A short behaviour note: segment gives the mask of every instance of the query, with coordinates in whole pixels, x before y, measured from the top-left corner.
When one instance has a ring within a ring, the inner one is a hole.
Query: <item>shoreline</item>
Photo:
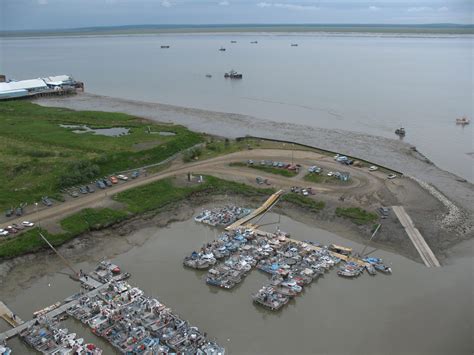
[[[282,123],[238,114],[218,112],[172,105],[116,98],[86,93],[82,93],[74,96],[58,98],[40,98],[32,101],[42,106],[61,107],[76,110],[90,110],[126,113],[158,122],[169,122],[183,125],[194,131],[207,133],[213,135],[235,138],[250,135],[269,139],[284,140],[307,145],[326,150],[339,152],[378,164],[384,165],[432,185],[439,191],[455,203],[470,213],[474,213],[474,185],[470,182],[462,182],[459,176],[439,168],[421,153],[415,150],[409,144],[391,139],[348,131],[333,129],[326,129],[296,124]]]
[[[186,221],[192,218],[199,210],[223,206],[229,203],[229,196],[225,195],[208,196],[198,195],[186,201],[181,201],[170,206],[165,210],[152,211],[143,213],[101,229],[84,233],[66,242],[58,247],[58,251],[68,260],[76,264],[85,262],[95,263],[104,258],[112,258],[130,251],[134,247],[143,245],[151,236],[141,238],[133,237],[134,232],[149,228],[167,228],[174,223]],[[0,285],[15,285],[8,288],[8,293],[14,294],[21,288],[27,287],[26,285],[58,268],[62,269],[64,265],[49,248],[36,251],[0,262]],[[341,219],[335,219],[325,213],[316,213],[288,202],[282,202],[281,206],[277,206],[275,212],[311,227],[320,228],[336,234],[348,240],[362,244],[367,241],[368,234],[363,232],[368,226],[358,226],[347,220]],[[397,243],[372,242],[370,247],[386,250],[400,255],[421,264],[422,262],[414,247],[405,236],[402,228],[398,234],[394,229],[390,228],[383,232],[390,232],[390,236],[398,235]],[[238,194],[232,196],[232,203],[237,205],[255,208],[261,203],[259,197],[246,197]],[[18,270],[19,266],[23,266],[23,270]],[[210,228],[217,231],[219,227]],[[50,255],[54,258],[44,258]],[[16,282],[9,282],[12,278]],[[39,262],[47,259],[47,262]],[[284,208],[289,206],[293,208]]]

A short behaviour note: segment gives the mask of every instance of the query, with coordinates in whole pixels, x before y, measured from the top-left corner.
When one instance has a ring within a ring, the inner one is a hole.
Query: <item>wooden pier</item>
[[[12,312],[4,303],[0,301],[0,317],[6,321],[10,326],[15,327],[16,327],[24,323],[21,319]]]
[[[17,325],[10,324],[15,327],[14,328],[4,332],[0,334],[0,343],[9,339],[17,335],[22,331],[35,323],[36,319],[30,320]],[[80,301],[74,300],[64,304],[57,308],[45,314],[44,317],[53,318],[62,314],[68,310],[76,305]],[[90,297],[95,296],[99,292],[110,285],[107,283],[105,284],[101,284],[101,286],[83,295]],[[4,304],[0,302],[0,304],[4,306]],[[5,307],[9,312],[8,308]]]
[[[393,210],[401,223],[413,244],[417,250],[420,256],[427,267],[440,267],[440,264],[436,257],[417,228],[416,229],[411,219],[408,215],[405,210],[402,206],[392,206]]]
[[[244,217],[232,224],[225,228],[228,231],[233,230],[238,228],[247,223],[251,220],[265,213],[272,207],[276,204],[285,191],[280,190],[270,196],[261,206],[253,211],[248,215]]]

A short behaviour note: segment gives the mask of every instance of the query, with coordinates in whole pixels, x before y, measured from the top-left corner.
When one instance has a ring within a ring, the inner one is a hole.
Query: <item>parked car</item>
[[[74,190],[70,190],[69,193],[70,196],[74,198],[77,198],[79,196],[77,192],[77,191]]]
[[[52,202],[47,196],[43,196],[42,199],[41,198],[43,204],[48,207],[51,207],[53,203]]]
[[[16,217],[17,216],[21,216],[23,213],[23,209],[20,205],[20,207],[17,207],[15,210]]]
[[[390,174],[386,177],[389,179],[393,179],[397,177],[398,176],[394,174]]]
[[[331,171],[327,173],[327,176],[331,176],[330,177],[334,175],[335,174]]]
[[[309,194],[307,190],[305,189],[304,189],[301,191],[304,196],[308,196]]]
[[[84,186],[80,186],[79,188],[79,192],[83,194],[87,194],[88,193],[86,187]]]
[[[106,187],[106,186],[103,182],[102,180],[97,180],[96,185],[97,187],[101,189],[105,189]]]
[[[113,176],[112,177],[111,175],[110,180],[112,184],[117,184],[118,182],[118,181],[117,177]]]
[[[136,170],[132,172],[131,177],[133,179],[137,178],[138,176],[139,178],[140,172],[137,170]]]
[[[92,193],[96,191],[95,190],[92,186],[88,185],[87,184],[86,189],[88,193]]]
[[[369,171],[374,171],[378,170],[378,167],[373,165],[369,167]]]
[[[0,236],[8,236],[9,234],[10,233],[6,230],[2,229],[0,229]]]
[[[13,214],[13,209],[10,208],[5,211],[5,216],[7,217],[11,217]]]
[[[254,161],[252,160],[248,160],[247,163],[249,165],[254,165]]]
[[[18,232],[18,230],[12,226],[8,226],[4,229],[6,230],[10,233],[14,233],[13,234]]]
[[[22,224],[23,226],[28,227],[33,227],[34,225],[34,223],[29,221],[23,221]]]
[[[378,210],[381,215],[386,217],[387,216],[389,215],[390,209],[386,207],[380,207]]]
[[[117,178],[121,180],[126,181],[128,180],[128,177],[124,175],[120,174],[122,175],[118,175]]]
[[[23,230],[24,228],[24,226],[16,224],[17,223],[13,223],[12,225],[15,229],[19,230]]]

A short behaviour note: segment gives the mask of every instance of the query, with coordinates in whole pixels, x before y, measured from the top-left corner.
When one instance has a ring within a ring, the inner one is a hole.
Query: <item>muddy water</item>
[[[142,229],[127,237],[136,246],[112,259],[133,276],[129,281],[173,308],[183,317],[218,339],[231,354],[395,354],[400,353],[435,354],[471,354],[473,349],[472,339],[473,327],[473,240],[457,245],[444,268],[430,269],[393,253],[377,250],[372,255],[384,258],[395,270],[392,276],[379,275],[372,277],[365,275],[355,280],[340,279],[333,270],[306,289],[303,295],[295,299],[279,313],[273,313],[254,306],[249,296],[268,280],[268,276],[255,269],[236,289],[229,292],[208,286],[203,281],[205,273],[182,268],[182,257],[205,242],[215,238],[218,230],[188,220],[162,229],[150,228]],[[0,298],[26,320],[33,311],[67,296],[77,290],[77,286],[58,270],[25,285],[22,289],[15,287],[0,290]],[[282,216],[280,226],[295,238],[303,240],[308,239],[351,246],[360,251],[361,245],[320,229],[309,226]],[[106,354],[114,352],[112,348],[95,337],[77,322],[69,319],[65,326],[89,340],[101,344]],[[17,274],[35,273],[38,261],[15,268],[9,276],[10,280]],[[108,256],[105,250],[102,255],[90,255],[90,263],[82,263],[75,267],[90,270],[96,261]],[[9,343],[19,354],[34,353],[16,340]],[[277,220],[275,215],[266,216],[267,222]],[[274,230],[275,225],[268,225],[267,230]],[[47,258],[40,263],[52,263]]]

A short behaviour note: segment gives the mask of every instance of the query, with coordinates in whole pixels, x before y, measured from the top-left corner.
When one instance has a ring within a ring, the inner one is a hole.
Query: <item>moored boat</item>
[[[457,118],[456,120],[456,124],[465,125],[469,124],[470,122],[470,120],[466,117],[468,116],[464,116],[460,118]]]

